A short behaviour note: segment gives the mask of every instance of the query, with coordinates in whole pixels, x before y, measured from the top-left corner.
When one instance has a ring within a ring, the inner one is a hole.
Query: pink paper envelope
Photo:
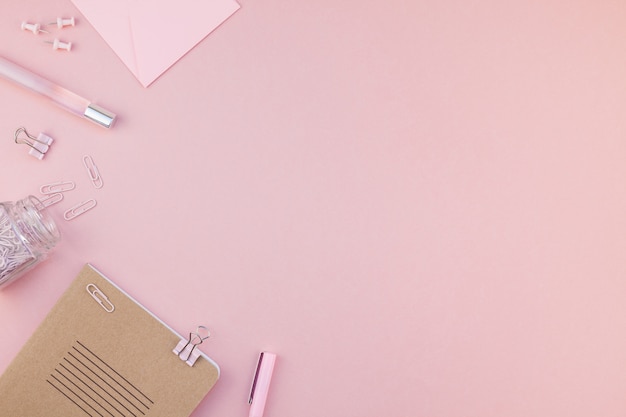
[[[239,8],[239,4],[232,0],[71,0],[141,83],[145,88],[149,85]]]

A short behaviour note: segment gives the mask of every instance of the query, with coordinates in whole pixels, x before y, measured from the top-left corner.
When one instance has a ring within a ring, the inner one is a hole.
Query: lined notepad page
[[[23,417],[187,417],[215,384],[219,376],[219,367],[205,355],[200,356],[192,368],[172,353],[172,349],[180,341],[180,336],[129,296],[90,265],[86,265],[0,378],[0,416]],[[86,290],[87,286],[96,287],[115,309],[105,308]]]

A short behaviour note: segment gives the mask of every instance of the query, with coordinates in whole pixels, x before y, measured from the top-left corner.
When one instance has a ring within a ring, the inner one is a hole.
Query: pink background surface
[[[92,263],[181,333],[205,323],[214,335],[204,350],[222,366],[222,379],[192,416],[247,416],[247,394],[259,350],[268,349],[279,355],[265,416],[623,416],[626,412],[626,263],[626,139],[626,5],[620,1],[330,1],[242,0],[242,9],[145,90],[68,0],[3,2],[0,20],[1,54],[118,113],[119,124],[107,132],[5,82],[1,82],[0,201],[19,199],[53,180],[72,179],[78,187],[52,210],[65,236],[52,258],[0,294],[0,371],[4,370],[86,261]],[[18,30],[21,20],[50,22],[59,15],[76,15],[77,27],[59,33],[76,44],[71,54],[56,52],[34,35]],[[50,134],[57,140],[42,163],[28,156],[25,147],[13,144],[13,131],[20,126]],[[96,197],[98,207],[70,223],[60,216],[70,203]],[[92,154],[104,178],[104,189],[92,189],[80,158]]]

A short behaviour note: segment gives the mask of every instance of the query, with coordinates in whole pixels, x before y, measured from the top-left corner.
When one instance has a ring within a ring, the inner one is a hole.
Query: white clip
[[[24,30],[28,30],[37,35],[39,32],[48,33],[50,33],[46,31],[41,29],[41,25],[39,23],[31,24],[24,21],[24,22],[21,23],[21,29]]]
[[[30,147],[29,154],[40,160],[42,160],[45,154],[48,150],[54,139],[43,133],[39,133],[37,137],[35,137],[27,132],[24,127],[21,127],[16,130],[14,135],[15,143],[20,144],[24,144]],[[26,138],[20,137],[20,133],[24,133],[26,136]]]
[[[197,345],[201,344],[205,340],[210,337],[210,331],[204,326],[198,326],[195,332],[190,332],[188,340],[182,338],[173,350],[173,353],[176,354],[179,358],[190,366],[194,365],[199,356],[201,356],[201,351],[195,349]]]
[[[63,200],[64,196],[61,192],[57,192],[57,193],[48,194],[48,196],[44,199],[40,200],[40,201],[44,207],[48,207],[59,202]]]
[[[114,311],[115,307],[105,294],[95,285],[95,284],[91,283],[86,286],[87,291],[91,296],[106,312],[111,313]]]
[[[55,38],[54,41],[43,41],[46,43],[52,44],[54,50],[60,50],[58,49],[69,51],[67,52],[71,51],[72,43],[70,42],[65,43]]]
[[[50,194],[59,193],[72,190],[76,187],[75,183],[71,181],[60,181],[52,183],[43,185],[40,188],[40,192],[43,194]]]
[[[103,187],[103,181],[100,175],[98,168],[90,155],[84,155],[83,158],[83,163],[88,173],[90,179],[95,188],[99,189]]]
[[[78,204],[70,208],[64,212],[64,219],[69,221],[79,216],[95,207],[97,203],[95,199],[89,199]]]
[[[74,27],[75,25],[75,21],[74,17],[73,17],[66,19],[59,17],[58,17],[56,21],[57,22],[52,22],[47,24],[47,26],[52,25],[56,25],[59,29],[63,28],[67,26],[71,26]]]

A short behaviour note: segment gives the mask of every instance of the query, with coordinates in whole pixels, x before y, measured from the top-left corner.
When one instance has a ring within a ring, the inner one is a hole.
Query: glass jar
[[[43,260],[60,239],[60,233],[55,223],[46,211],[44,206],[35,196],[30,196],[15,202],[0,202],[0,287],[6,286],[10,282],[19,277]]]

